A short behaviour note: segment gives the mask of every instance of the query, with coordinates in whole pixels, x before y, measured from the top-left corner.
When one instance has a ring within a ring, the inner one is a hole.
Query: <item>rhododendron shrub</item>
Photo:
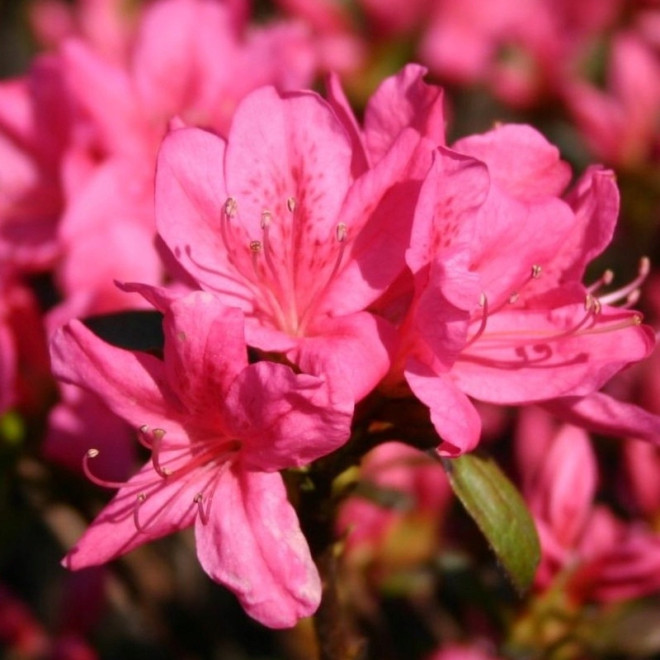
[[[147,655],[303,657],[315,660],[478,657],[563,659],[655,657],[660,651],[654,627],[660,612],[657,353],[653,262],[657,261],[658,11],[654,2],[413,0],[406,3],[214,0],[156,0],[144,4],[105,0],[41,0],[26,9],[40,53],[11,79],[0,81],[0,582],[18,596],[5,599],[7,616],[39,635],[37,653],[71,657]],[[431,68],[405,61],[414,52]],[[22,650],[11,631],[10,652]],[[616,237],[624,248],[606,253]],[[607,162],[589,164],[589,151]]]

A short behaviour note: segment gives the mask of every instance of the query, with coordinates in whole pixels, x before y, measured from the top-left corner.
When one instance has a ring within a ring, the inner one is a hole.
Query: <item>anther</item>
[[[592,293],[587,293],[585,300],[585,311],[586,311],[595,315],[599,315],[602,309],[602,305],[599,299],[591,294]]]
[[[464,349],[472,345],[484,332],[486,328],[489,313],[488,308],[488,300],[485,292],[481,292],[479,299],[479,305],[483,310],[481,318],[480,326],[472,337],[465,343]]]
[[[630,296],[635,290],[637,290],[647,277],[650,271],[651,265],[648,257],[642,257],[639,262],[638,273],[634,280],[619,289],[600,296],[599,297],[601,303],[606,305],[618,302],[625,299],[627,303],[624,303],[623,307],[632,303],[629,302]],[[591,292],[594,287],[590,287]]]
[[[235,217],[237,210],[237,201],[234,197],[229,197],[226,201],[224,207],[224,212],[226,217],[229,218]]]
[[[286,202],[287,208],[290,213],[294,213],[296,206],[296,201],[294,197],[289,197]]]
[[[272,213],[268,210],[262,210],[260,225],[262,229],[266,229],[270,226],[272,219]]]
[[[203,506],[204,498],[203,494],[198,492],[193,499],[193,502],[197,505],[201,521],[205,526],[208,522],[209,518],[208,511],[205,511]]]
[[[97,457],[100,453],[98,449],[94,448],[90,448],[87,452],[87,457],[89,458],[93,458]]]
[[[256,254],[257,253],[261,252],[262,248],[262,242],[258,240],[254,240],[249,243],[249,247],[252,252]]]
[[[338,242],[342,243],[346,240],[348,232],[347,227],[345,223],[339,223],[336,228],[336,238]]]
[[[136,498],[136,504],[133,511],[133,517],[134,523],[136,530],[142,533],[146,533],[146,529],[141,525],[139,518],[139,511],[143,503],[146,501],[147,497],[144,492],[140,492]]]
[[[542,268],[539,264],[535,264],[532,266],[531,273],[531,277],[534,279],[538,279],[540,276],[542,272]]]

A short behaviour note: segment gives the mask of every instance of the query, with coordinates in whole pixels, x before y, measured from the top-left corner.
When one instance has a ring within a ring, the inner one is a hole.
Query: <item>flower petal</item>
[[[207,292],[194,292],[173,302],[165,315],[163,326],[165,336],[164,359],[168,380],[189,413],[198,420],[199,425],[214,428],[216,420],[221,422],[222,408],[220,403],[227,394],[234,379],[247,365],[247,349],[244,336],[244,318],[242,312],[235,308],[228,308],[220,302],[217,296]]]
[[[136,427],[146,424],[154,428],[162,428],[165,421],[171,426],[181,413],[180,403],[167,384],[163,362],[148,354],[128,351],[106,344],[78,321],[72,321],[54,333],[51,345],[52,368],[55,375],[66,382],[73,383],[98,394],[114,412]]]
[[[226,586],[236,594],[246,612],[258,621],[273,628],[293,627],[299,618],[311,615],[319,605],[321,596],[321,583],[293,508],[288,501],[280,474],[252,473],[235,466],[225,472],[217,484],[212,511],[205,525],[199,518],[195,528],[198,558],[205,571],[215,580]]]
[[[222,404],[226,414],[229,434],[241,439],[243,459],[250,468],[270,471],[306,464],[332,451],[349,439],[352,408],[352,400],[346,396],[344,401],[333,401],[331,390],[322,378],[306,374],[296,374],[288,366],[262,361],[247,367],[237,378]]]
[[[104,508],[74,547],[69,552],[63,561],[64,566],[73,570],[101,564],[124,554],[145,543],[192,525],[200,508],[194,499],[204,485],[195,479],[175,479],[168,481],[157,473],[151,462],[147,464],[119,490],[111,502]]]
[[[470,401],[454,384],[447,374],[433,372],[429,367],[411,358],[406,365],[405,374],[406,379],[415,396],[430,409],[432,422],[442,441],[438,448],[440,455],[455,456],[469,451],[475,447],[479,441],[481,430],[481,421],[478,413]]]

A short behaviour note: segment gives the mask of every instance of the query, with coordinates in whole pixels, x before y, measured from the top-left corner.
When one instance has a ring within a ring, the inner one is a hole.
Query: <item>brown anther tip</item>
[[[165,436],[166,432],[164,429],[160,428],[156,428],[155,430],[154,428],[152,433],[154,437],[158,440],[160,440]]]
[[[542,268],[539,264],[534,264],[532,267],[531,271],[531,275],[533,279],[538,279],[540,276],[542,272]]]
[[[140,492],[137,496],[136,499],[139,503],[143,503],[147,498],[146,494],[144,492]]]
[[[289,197],[286,202],[287,207],[288,211],[292,213],[295,211],[296,205],[296,201],[294,197]]]
[[[224,206],[224,210],[225,214],[228,218],[234,217],[236,215],[237,207],[237,202],[235,198],[229,197],[226,201]]]
[[[194,496],[193,501],[194,503],[198,504],[203,500],[203,496],[202,493],[198,493]]]
[[[271,212],[268,210],[263,210],[261,215],[261,219],[260,224],[261,228],[264,229],[268,228],[271,224],[272,216]]]
[[[336,228],[336,237],[337,241],[342,242],[346,241],[347,235],[347,227],[345,223],[339,223]]]
[[[261,241],[255,240],[254,240],[250,242],[249,246],[250,250],[254,253],[260,253],[262,249],[262,245]]]
[[[87,457],[90,458],[94,458],[98,456],[100,452],[98,449],[94,448],[90,448],[86,453]]]
[[[637,326],[641,325],[643,322],[643,318],[641,314],[637,313],[632,318],[632,323]]]

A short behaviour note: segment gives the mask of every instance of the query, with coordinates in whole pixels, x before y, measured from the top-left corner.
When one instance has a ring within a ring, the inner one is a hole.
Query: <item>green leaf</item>
[[[443,460],[453,490],[469,514],[475,521],[519,592],[523,592],[531,585],[540,557],[540,543],[532,517],[520,493],[492,459],[475,454],[466,454],[457,458]]]

